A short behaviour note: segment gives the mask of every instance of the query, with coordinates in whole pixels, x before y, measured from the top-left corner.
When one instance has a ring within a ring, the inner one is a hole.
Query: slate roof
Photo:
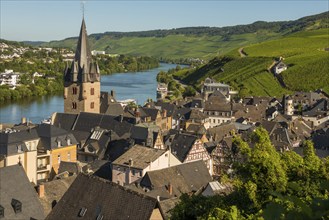
[[[212,100],[214,99],[206,101],[204,109],[204,111],[213,111],[226,112],[230,112],[232,109],[232,105],[225,102],[220,101],[222,100]]]
[[[77,175],[73,175],[62,179],[58,179],[43,183],[44,187],[44,196],[40,198],[39,196],[39,199],[43,207],[43,208],[45,215],[48,215],[52,209],[53,204],[52,204],[54,201],[58,202],[62,197],[73,182],[76,179]]]
[[[180,199],[176,197],[174,197],[172,198],[160,201],[159,204],[165,219],[170,219],[171,215],[171,211],[180,201]]]
[[[183,105],[188,108],[204,108],[205,106],[205,101],[203,99],[199,98],[193,98],[191,102],[186,103],[188,104]]]
[[[218,143],[213,141],[212,142],[208,142],[204,143],[204,146],[209,154],[210,156],[212,152],[218,145]]]
[[[139,140],[146,140],[148,136],[148,128],[146,127],[137,126],[133,126],[131,130],[131,138]]]
[[[62,198],[50,213],[46,219],[48,220],[69,219],[96,219],[98,215],[102,215],[104,219],[109,219],[124,220],[129,219],[142,220],[149,219],[154,209],[158,207],[158,203],[156,199],[144,195],[125,188],[116,184],[98,177],[79,174],[76,179]],[[87,210],[82,218],[77,216],[83,207]]]
[[[81,169],[78,164],[77,162],[73,162],[61,161],[59,168],[58,173],[61,173],[66,171],[70,173],[71,174],[76,174],[80,173]]]
[[[112,164],[117,165],[125,166],[128,167],[129,165],[129,160],[133,160],[133,165],[130,166],[139,169],[144,169],[149,166],[150,162],[152,162],[159,158],[161,155],[165,153],[165,151],[163,150],[156,149],[138,145],[135,145],[132,147],[113,162]]]
[[[204,134],[206,133],[206,129],[205,129],[204,125],[196,124],[190,124],[187,128],[186,130],[189,132],[193,133],[194,134]]]
[[[182,162],[184,162],[187,156],[193,145],[198,138],[197,136],[186,134],[176,134],[172,142],[171,147],[171,152]]]
[[[229,124],[224,124],[211,128],[208,129],[208,134],[213,137],[214,140],[216,141],[220,141],[226,136],[230,135],[230,133],[232,130],[236,133],[237,133],[237,129],[235,125],[235,123],[227,123]]]
[[[79,114],[62,113],[56,113],[55,118],[53,122],[53,126],[54,125],[57,127],[62,128],[68,131],[71,131],[73,128],[73,126],[78,115]]]
[[[129,123],[124,121],[120,122],[117,117],[108,115],[91,113],[81,112],[78,117],[73,128],[73,130],[88,132],[90,132],[96,127],[98,127],[109,130],[112,130],[121,137],[122,136],[128,133],[130,133],[131,128],[133,125]]]
[[[18,146],[21,146],[21,150],[24,152],[28,151],[27,147],[24,142],[26,141],[39,139],[37,132],[35,128],[11,133],[0,133],[0,154],[8,156],[17,154],[18,152]]]
[[[55,149],[59,148],[58,144],[60,141],[60,146],[68,146],[77,144],[77,141],[73,134],[61,128],[59,128],[53,125],[47,124],[40,124],[36,129],[38,134],[40,138],[40,142],[39,143],[38,148],[43,148],[48,150]]]
[[[213,182],[209,182],[205,188],[205,190],[202,194],[202,195],[207,196],[222,195],[226,195],[230,194],[233,190],[233,185],[228,183],[220,183],[217,181],[211,181]]]
[[[208,182],[212,180],[208,170],[204,162],[200,160],[198,161],[187,163],[159,170],[147,172],[140,182],[140,186],[150,189],[152,191],[163,187],[168,188],[169,182],[173,188],[173,194],[167,196],[171,197],[175,196],[179,197],[183,193],[190,193],[195,192],[205,186]]]
[[[174,109],[173,118],[177,120],[178,119],[182,117],[185,117],[183,118],[187,119],[189,118],[189,114],[191,111],[191,109],[187,108],[179,108],[175,110]]]
[[[165,110],[167,111],[167,115],[168,117],[173,115],[174,112],[177,108],[177,106],[173,104],[160,101],[157,101],[155,104],[154,102],[155,106],[161,107],[161,110]]]
[[[139,108],[139,109],[141,113],[141,117],[151,117],[151,120],[154,121],[156,120],[157,115],[159,111],[159,110],[155,108],[150,108],[143,107]]]
[[[90,162],[82,168],[83,172],[86,173],[93,173],[93,175],[106,179],[111,180],[112,176],[111,165],[109,161],[105,160],[95,160],[91,162]]]
[[[108,146],[105,154],[105,158],[110,161],[114,161],[119,157],[125,152],[128,150],[131,145],[131,143],[129,140],[123,139],[119,139],[121,140],[117,140],[110,142]]]
[[[32,218],[37,219],[44,219],[44,214],[42,206],[39,200],[36,192],[29,180],[22,166],[16,165],[0,168],[0,200],[0,204],[4,209],[4,219],[12,220],[15,219],[28,219]],[[12,199],[19,200],[22,204],[22,212],[16,214],[11,204]]]

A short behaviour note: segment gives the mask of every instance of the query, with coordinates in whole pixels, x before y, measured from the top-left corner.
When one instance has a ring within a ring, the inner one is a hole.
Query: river
[[[113,89],[116,93],[116,100],[135,99],[139,105],[143,105],[148,98],[156,99],[156,89],[157,85],[156,78],[157,73],[161,71],[167,71],[168,69],[175,68],[177,64],[170,64],[160,63],[160,67],[146,71],[140,72],[136,72],[118,73],[110,75],[102,75],[101,80],[101,91],[105,91],[109,92]],[[63,96],[61,95],[54,95],[52,96],[47,96],[22,100],[0,104],[0,123],[13,123],[11,124],[19,123],[22,117],[25,117],[34,123],[39,123],[44,119],[49,117],[54,112],[63,112],[64,107]]]

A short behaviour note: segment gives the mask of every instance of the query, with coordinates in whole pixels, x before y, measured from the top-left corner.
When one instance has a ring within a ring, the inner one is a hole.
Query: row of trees
[[[158,67],[159,65],[159,61],[155,58],[145,56],[137,57],[122,55],[115,57],[110,57],[106,55],[99,55],[96,57],[101,73],[104,74],[120,73],[125,72],[134,72],[146,70]]]
[[[234,138],[231,157],[232,157],[233,172],[230,177],[224,176],[221,182],[228,182],[233,185],[234,191],[230,194],[226,196],[219,195],[210,197],[183,195],[179,204],[172,210],[172,219],[325,219],[329,218],[329,196],[328,192],[329,188],[329,157],[324,160],[320,160],[315,154],[313,144],[310,140],[303,143],[303,156],[298,155],[294,151],[290,151],[279,153],[271,143],[267,131],[262,128],[258,128],[253,134],[250,141],[252,148],[238,136]]]
[[[0,102],[3,102],[13,100],[18,100],[30,97],[35,97],[54,94],[58,94],[58,93],[63,91],[63,82],[62,77],[61,75],[57,76],[54,78],[36,78],[32,84],[31,81],[31,75],[29,74],[25,74],[24,76],[24,80],[22,81],[22,85],[19,86],[14,89],[10,89],[7,85],[0,86]]]

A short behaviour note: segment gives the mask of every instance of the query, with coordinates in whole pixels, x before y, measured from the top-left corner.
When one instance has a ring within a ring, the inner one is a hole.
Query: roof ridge
[[[110,185],[114,187],[116,187],[122,190],[130,193],[133,194],[137,195],[150,200],[153,200],[158,201],[154,198],[149,196],[138,192],[128,188],[115,183],[109,180],[90,174],[92,175],[90,175],[82,173],[79,174],[81,175],[88,178],[97,180],[97,181],[105,183]]]

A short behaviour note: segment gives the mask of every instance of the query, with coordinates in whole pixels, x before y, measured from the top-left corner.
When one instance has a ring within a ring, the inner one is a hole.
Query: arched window
[[[93,95],[94,95],[94,88],[91,88],[90,90],[90,94]]]
[[[90,104],[90,108],[93,109],[94,109],[94,102],[91,102]]]
[[[72,91],[74,95],[77,94],[77,89],[78,88],[74,87],[73,86]]]
[[[72,109],[77,109],[77,105],[76,102],[73,102],[72,105]]]

